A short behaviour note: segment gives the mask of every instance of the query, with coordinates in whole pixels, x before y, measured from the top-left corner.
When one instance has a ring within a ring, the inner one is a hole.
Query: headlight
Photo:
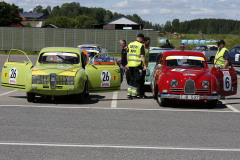
[[[178,83],[178,81],[173,79],[172,81],[171,79],[171,87],[177,87]]]
[[[74,85],[74,77],[67,77],[66,79],[66,83],[64,84],[69,85]]]
[[[41,80],[41,79],[40,75],[32,75],[32,84],[39,84]]]
[[[207,81],[203,81],[202,83],[202,87],[207,88],[209,87],[209,82]]]
[[[146,69],[146,76],[149,76],[150,74],[150,70],[148,69]]]

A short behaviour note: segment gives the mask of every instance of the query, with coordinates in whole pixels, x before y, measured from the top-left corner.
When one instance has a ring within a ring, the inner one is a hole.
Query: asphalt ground
[[[38,97],[36,103],[28,103],[26,99],[26,93],[23,91],[18,91],[0,88],[0,159],[8,160],[21,159],[54,159],[58,160],[65,159],[115,159],[138,160],[142,159],[187,160],[185,159],[202,160],[209,159],[224,160],[228,159],[235,160],[240,160],[240,111],[239,80],[238,83],[238,91],[237,95],[231,96],[220,102],[215,109],[208,109],[205,104],[199,103],[173,103],[169,106],[164,108],[159,106],[155,100],[153,100],[151,92],[146,92],[148,99],[143,99],[127,100],[126,95],[127,83],[124,81],[119,92],[91,94],[83,104],[77,104],[73,99],[63,98],[54,101],[42,99]],[[2,67],[6,59],[6,55],[0,55],[0,67]],[[29,56],[35,65],[36,56]],[[237,70],[240,66],[236,66]]]

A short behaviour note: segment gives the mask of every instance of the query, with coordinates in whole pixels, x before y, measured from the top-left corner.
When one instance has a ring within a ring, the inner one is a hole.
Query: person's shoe
[[[126,98],[131,99],[131,96],[129,95],[126,96],[128,97]]]
[[[142,99],[149,98],[145,95],[139,95],[139,98]]]
[[[136,99],[138,97],[136,96],[131,96],[131,99]]]

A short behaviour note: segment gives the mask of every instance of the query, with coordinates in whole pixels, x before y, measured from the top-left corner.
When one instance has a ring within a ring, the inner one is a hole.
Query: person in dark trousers
[[[121,83],[123,80],[124,73],[125,73],[127,82],[128,85],[130,80],[129,76],[129,72],[128,69],[125,68],[125,67],[127,64],[127,51],[128,47],[125,40],[120,40],[119,42],[121,47],[122,47],[121,55],[121,59],[117,60],[118,63],[120,63],[121,79]]]
[[[147,96],[145,94],[144,84],[145,82],[146,70],[143,70],[141,76],[140,75],[139,90],[139,98],[147,98]],[[144,40],[145,57],[146,68],[147,66],[148,68],[149,58],[149,48],[151,39],[149,37],[145,37]]]
[[[131,42],[128,46],[128,54],[127,52],[128,63],[126,66],[127,69],[129,69],[130,81],[129,83],[127,97],[130,99],[135,99],[137,96],[137,92],[139,84],[141,71],[144,70],[142,71],[146,70],[145,55],[145,51],[143,43],[144,37],[145,36],[141,33],[140,32],[137,36],[137,41]]]
[[[165,44],[159,47],[164,48],[170,48],[175,49],[175,47],[170,43],[168,39],[167,39]]]

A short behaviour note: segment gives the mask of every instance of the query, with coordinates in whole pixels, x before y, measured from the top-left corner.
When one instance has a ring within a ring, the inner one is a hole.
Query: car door
[[[121,80],[120,69],[115,60],[113,56],[113,58],[107,57],[109,59],[102,60],[104,59],[96,58],[96,60],[92,63],[88,63],[88,66],[87,64],[86,69],[88,77],[88,88],[89,92],[110,92],[120,90]],[[99,57],[102,55],[98,56]]]
[[[18,50],[11,50],[9,54],[7,59],[2,68],[1,82],[1,86],[5,88],[7,88],[19,90],[25,90],[26,76],[27,74],[33,66],[32,63],[28,57],[25,52]],[[14,52],[18,52],[18,54],[20,53],[21,55],[13,55]]]
[[[237,92],[237,73],[233,67],[232,64],[227,68],[216,68],[215,66],[216,62],[212,68],[211,73],[217,78],[219,86],[219,92],[221,95],[222,96],[228,96],[235,95]]]

